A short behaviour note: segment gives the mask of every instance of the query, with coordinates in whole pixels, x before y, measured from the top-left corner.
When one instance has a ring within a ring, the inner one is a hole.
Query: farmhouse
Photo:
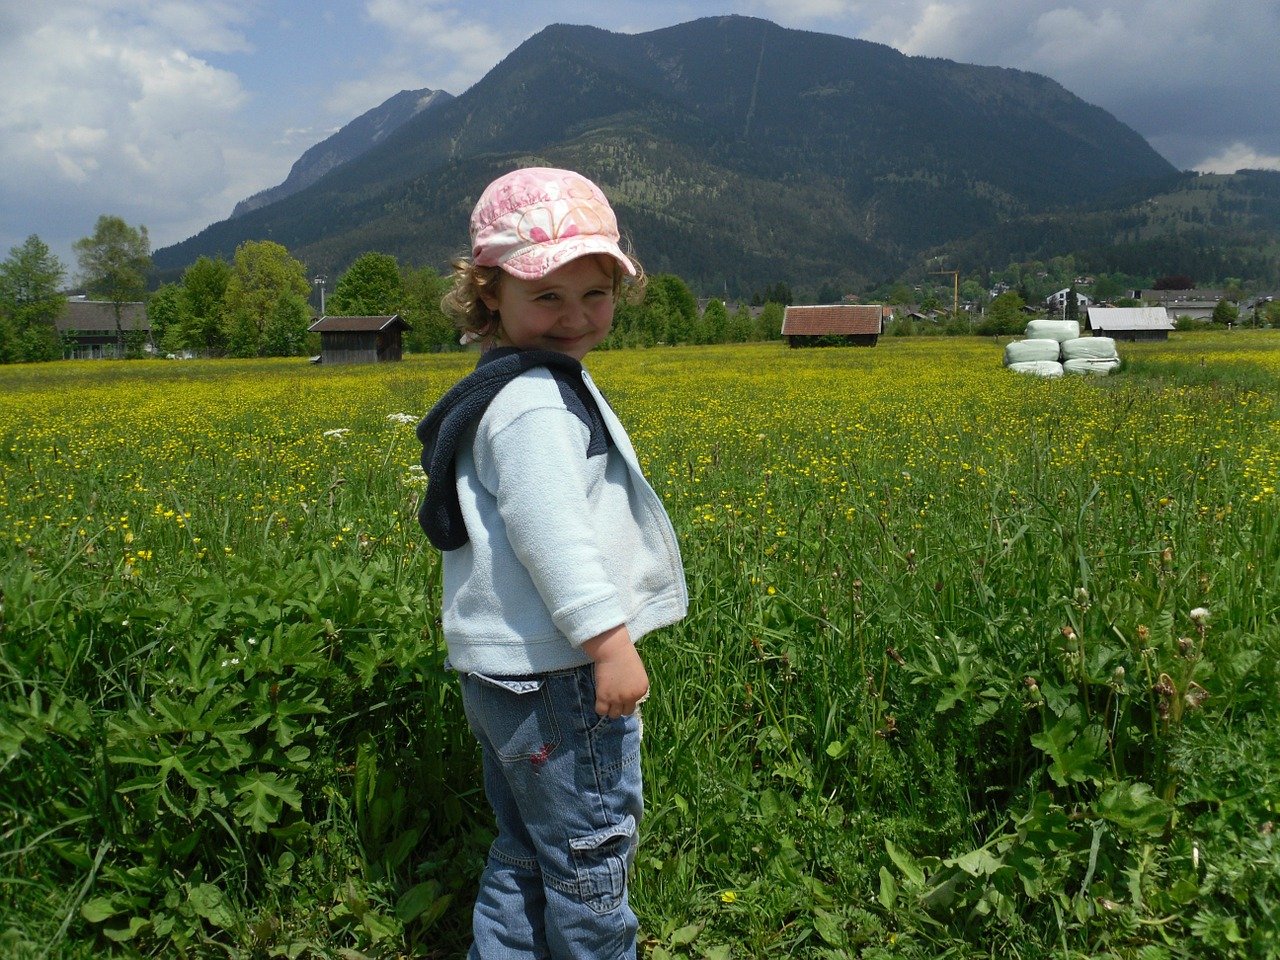
[[[1087,311],[1086,327],[1096,334],[1119,340],[1167,340],[1169,331],[1173,329],[1174,325],[1164,307],[1137,307],[1127,308],[1105,307],[1090,307]]]
[[[340,316],[325,316],[313,323],[307,330],[321,334],[321,347],[320,362],[336,364],[398,361],[402,359],[402,333],[410,327],[399,315],[350,317]]]
[[[93,301],[77,298],[67,300],[65,311],[56,322],[57,331],[64,344],[64,359],[88,359],[121,358],[130,344],[137,344],[139,349],[151,350],[150,325],[142,302],[128,302],[121,304],[119,329],[116,322],[115,303],[108,301]]]
[[[864,346],[875,346],[883,329],[884,308],[880,305],[842,304],[838,305],[788,306],[785,311],[781,332],[791,347],[840,344]]]

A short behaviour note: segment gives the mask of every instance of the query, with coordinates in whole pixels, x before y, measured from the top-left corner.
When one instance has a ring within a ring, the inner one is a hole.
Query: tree
[[[118,357],[125,355],[125,333],[121,321],[123,306],[141,299],[145,291],[147,273],[151,264],[149,240],[146,226],[130,227],[121,217],[102,215],[98,219],[93,235],[76,241],[73,245],[81,270],[86,291],[112,304],[116,323]]]
[[[402,297],[399,313],[410,327],[405,340],[406,349],[412,352],[428,352],[442,350],[456,345],[459,334],[440,306],[441,300],[450,287],[450,281],[432,267],[422,267],[405,273],[401,281]]]
[[[303,264],[291,256],[285,247],[272,241],[246,241],[237,247],[225,293],[225,326],[229,351],[238,356],[262,356],[268,349],[267,326],[280,318],[282,310],[288,312],[288,306],[281,303],[291,294],[305,300],[311,291]],[[270,349],[275,349],[279,342],[274,333]]]
[[[357,316],[381,316],[399,312],[402,296],[402,278],[395,258],[387,254],[370,252],[358,257],[340,278],[329,302],[331,310],[338,315]]]
[[[202,255],[183,272],[182,285],[184,297],[183,326],[183,338],[185,347],[212,355],[222,354],[226,348],[225,318],[226,308],[226,293],[231,274],[231,265],[220,257],[213,259]]]
[[[1216,305],[1213,311],[1212,317],[1212,321],[1217,324],[1224,325],[1234,325],[1238,320],[1239,311],[1237,306],[1228,299],[1222,298]]]
[[[185,307],[183,289],[179,284],[165,283],[150,296],[147,303],[147,316],[150,324],[152,340],[163,355],[180,354],[186,347],[183,329]]]
[[[1015,291],[1008,291],[995,298],[989,306],[986,315],[975,331],[979,334],[986,336],[1015,335],[1022,332],[1027,324],[1021,311],[1025,303],[1020,295]]]
[[[697,300],[683,280],[674,274],[658,274],[649,277],[643,303],[644,325],[656,334],[655,339],[670,344],[693,342],[698,322]]]
[[[769,301],[764,306],[753,326],[753,340],[776,340],[781,338],[781,330],[783,321],[785,317],[785,307],[782,303],[775,301]]]
[[[703,312],[701,325],[702,343],[720,343],[725,342],[729,320],[729,316],[724,303],[717,299],[711,299]]]
[[[61,357],[61,346],[56,323],[65,308],[66,298],[60,291],[65,275],[65,269],[59,259],[34,233],[21,246],[11,248],[9,258],[0,263],[0,362],[26,362],[52,360]]]

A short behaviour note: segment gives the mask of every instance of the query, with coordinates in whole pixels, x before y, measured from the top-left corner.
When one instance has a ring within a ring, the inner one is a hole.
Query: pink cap
[[[497,179],[487,187],[474,208],[470,223],[474,265],[499,267],[522,280],[538,280],[566,262],[586,255],[606,254],[617,260],[629,275],[636,276],[635,264],[622,252],[616,218],[603,192],[592,181],[572,171],[549,168],[522,168]]]

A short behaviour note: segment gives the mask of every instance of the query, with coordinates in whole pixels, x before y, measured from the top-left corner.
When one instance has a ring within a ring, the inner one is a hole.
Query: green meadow
[[[1168,343],[1121,344],[1122,370],[1108,377],[1031,378],[1001,368],[1001,343],[971,338],[883,338],[875,348],[791,350],[780,344],[603,351],[587,362],[622,418],[681,538],[692,602],[688,619],[643,641],[654,690],[644,712],[645,821],[631,889],[646,958],[1280,958],[1280,665],[1280,341],[1273,332],[1175,333]],[[0,957],[461,958],[466,950],[471,900],[491,835],[476,753],[445,658],[438,620],[438,559],[414,519],[423,484],[413,424],[474,359],[454,353],[371,367],[316,367],[297,360],[66,362],[0,369]]]

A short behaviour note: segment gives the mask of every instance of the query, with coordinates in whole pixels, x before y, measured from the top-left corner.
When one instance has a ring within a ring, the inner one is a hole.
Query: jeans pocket
[[[636,823],[634,817],[627,815],[623,820],[614,825],[585,837],[571,838],[569,842],[581,898],[584,904],[599,915],[618,909],[625,897],[627,866],[630,850],[635,839]]]
[[[496,757],[504,763],[530,761],[539,764],[545,761],[561,742],[561,736],[545,682],[541,677],[496,678],[475,673],[464,676],[464,702],[470,722],[481,730]]]

